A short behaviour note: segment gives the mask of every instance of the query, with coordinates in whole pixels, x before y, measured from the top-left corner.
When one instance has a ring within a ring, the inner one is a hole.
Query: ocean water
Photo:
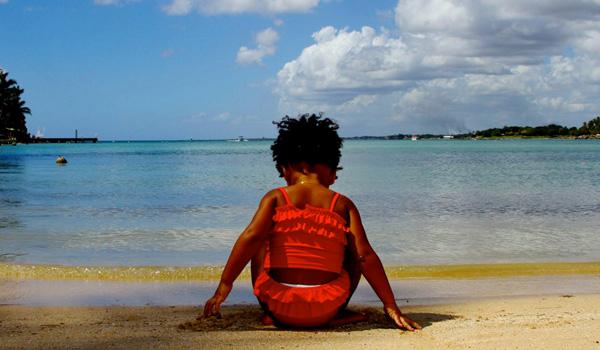
[[[81,265],[159,265],[174,266],[223,265],[234,241],[250,220],[262,195],[272,188],[284,185],[272,163],[268,141],[235,142],[219,141],[196,141],[192,142],[106,142],[94,144],[26,145],[0,147],[0,259],[19,263]],[[368,141],[348,140],[344,145],[339,179],[332,188],[350,197],[359,207],[370,241],[387,265],[565,261],[600,261],[600,142],[583,140],[421,141]],[[63,154],[70,162],[64,166],[55,165],[54,159]]]

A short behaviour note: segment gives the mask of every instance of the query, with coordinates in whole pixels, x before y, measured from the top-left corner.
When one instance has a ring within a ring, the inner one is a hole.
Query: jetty
[[[35,138],[31,138],[30,143],[96,143],[99,139],[95,137],[91,138],[53,138],[37,137],[33,137]]]
[[[98,137],[90,137],[86,138],[78,137],[78,131],[76,128],[75,133],[75,137],[72,138],[68,137],[49,138],[45,137],[35,137],[35,136],[30,139],[30,143],[94,143],[98,142]]]

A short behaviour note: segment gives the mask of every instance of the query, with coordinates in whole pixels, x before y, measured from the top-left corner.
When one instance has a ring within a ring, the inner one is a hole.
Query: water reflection
[[[25,255],[26,254],[20,253],[2,253],[0,250],[0,263],[13,262],[17,257]]]
[[[22,227],[22,221],[19,217],[19,211],[23,205],[22,194],[19,188],[23,185],[24,161],[22,156],[15,154],[6,154],[0,153],[0,247],[5,247],[0,249],[0,262],[9,262],[24,254],[6,252],[5,234],[12,233]]]

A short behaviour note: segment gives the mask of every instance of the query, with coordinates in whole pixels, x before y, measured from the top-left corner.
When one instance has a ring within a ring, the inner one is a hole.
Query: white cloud
[[[278,32],[269,27],[260,32],[256,35],[254,40],[257,46],[254,50],[245,46],[240,47],[235,61],[240,64],[250,64],[254,63],[258,64],[262,64],[262,58],[274,54],[276,50],[276,44],[279,38]]]
[[[94,0],[94,4],[96,5],[103,6],[113,6],[122,5],[127,3],[136,2],[141,1],[139,0]]]
[[[502,2],[487,0],[401,0],[395,8],[396,28],[376,30],[370,27],[354,30],[325,27],[313,34],[314,43],[303,50],[299,56],[284,65],[278,73],[276,90],[280,97],[281,109],[291,113],[319,110],[362,116],[367,107],[371,115],[387,117],[390,123],[418,131],[456,131],[515,123],[562,122],[571,126],[596,115],[600,109],[600,103],[596,98],[600,93],[600,1],[561,1],[507,0]]]
[[[255,13],[264,14],[300,13],[307,12],[318,6],[320,0],[172,0],[170,4],[164,6],[163,11],[170,15],[186,15],[193,11],[197,11],[201,13],[209,15],[228,14]]]
[[[163,11],[169,15],[185,15],[191,12],[194,7],[194,2],[191,0],[174,0],[168,5],[163,6]]]
[[[264,125],[264,121],[263,119],[253,115],[237,115],[226,111],[215,114],[211,114],[203,112],[196,113],[180,119],[180,121],[186,129],[193,130],[201,126],[203,130],[227,130],[227,134],[230,136],[235,135],[246,130],[245,128],[252,124],[253,126]]]
[[[121,3],[123,1],[121,0],[94,0],[94,4],[104,6],[113,5],[117,5]]]

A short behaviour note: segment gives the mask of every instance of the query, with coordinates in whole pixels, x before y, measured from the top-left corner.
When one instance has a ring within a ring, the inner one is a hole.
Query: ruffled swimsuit
[[[342,269],[345,247],[347,243],[346,236],[349,230],[344,219],[333,210],[340,193],[335,193],[328,210],[307,204],[303,210],[294,206],[284,188],[279,188],[286,200],[286,205],[277,207],[273,220],[275,224],[267,245],[264,264],[264,270],[257,278],[254,285],[254,293],[260,301],[267,305],[268,309],[278,321],[290,325],[308,327],[323,325],[333,318],[340,307],[345,304],[349,296],[350,281],[348,273]],[[328,271],[338,273],[339,277],[325,284],[296,286],[277,282],[268,273],[269,268],[292,268]]]

